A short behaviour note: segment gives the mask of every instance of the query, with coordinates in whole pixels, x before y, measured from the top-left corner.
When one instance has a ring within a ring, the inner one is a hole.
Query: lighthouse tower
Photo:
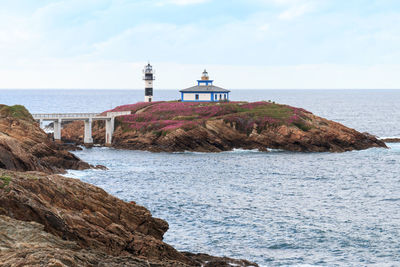
[[[149,62],[145,67],[143,71],[144,75],[143,79],[145,82],[145,97],[144,102],[152,102],[153,98],[153,82],[155,79],[153,69]]]

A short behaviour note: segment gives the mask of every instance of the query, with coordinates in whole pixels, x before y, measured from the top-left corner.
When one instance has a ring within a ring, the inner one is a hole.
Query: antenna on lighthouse
[[[145,81],[145,97],[144,101],[147,102],[152,102],[153,98],[153,81],[155,80],[154,73],[152,66],[151,66],[149,62],[144,68],[143,72],[144,74],[143,80]]]

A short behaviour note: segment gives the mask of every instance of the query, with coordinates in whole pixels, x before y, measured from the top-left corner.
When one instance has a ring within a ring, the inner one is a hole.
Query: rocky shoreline
[[[212,266],[259,266],[249,261],[215,257],[204,254],[182,253],[162,241],[164,233],[168,230],[168,223],[162,219],[154,218],[147,209],[132,202],[125,202],[108,194],[103,190],[95,186],[70,178],[38,172],[21,172],[0,170],[0,261],[4,267],[22,263],[31,266],[39,263],[46,266],[52,264],[62,264],[57,266]]]
[[[39,171],[49,173],[65,173],[65,169],[70,169],[81,170],[95,167],[81,160],[71,153],[64,149],[62,144],[55,143],[49,137],[38,125],[27,110],[22,106],[11,106],[0,105],[0,168],[18,171]]]
[[[131,115],[122,116],[117,118],[112,146],[116,148],[138,150],[145,150],[155,152],[181,152],[185,151],[208,152],[214,152],[229,151],[235,149],[257,149],[261,151],[268,151],[268,149],[278,149],[301,152],[341,152],[367,149],[373,147],[387,148],[384,142],[367,133],[362,133],[338,123],[317,116],[303,109],[269,102],[257,102],[253,103],[241,102],[209,104],[199,103],[165,102],[153,102],[121,106],[109,111],[131,111]],[[62,132],[62,139],[82,145],[83,135],[83,122],[74,122],[67,125]],[[93,139],[96,144],[104,144],[104,123],[96,122],[93,129]]]
[[[163,235],[168,229],[168,223],[161,219],[153,217],[149,210],[133,202],[126,202],[110,195],[96,186],[74,179],[61,176],[55,173],[65,173],[66,169],[80,169],[95,168],[65,150],[65,146],[55,143],[40,128],[26,109],[21,106],[11,106],[0,105],[0,266],[91,266],[174,267],[202,266],[206,267],[245,266],[258,266],[257,264],[247,261],[187,252],[180,252],[168,244],[163,242]]]

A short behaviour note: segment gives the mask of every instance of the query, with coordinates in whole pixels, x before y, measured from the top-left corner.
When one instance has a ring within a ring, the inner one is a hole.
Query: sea
[[[154,216],[165,220],[170,224],[163,240],[179,250],[245,259],[257,262],[261,266],[400,266],[400,144],[391,143],[388,149],[379,148],[341,153],[299,153],[274,150],[267,152],[240,150],[218,153],[156,153],[97,147],[74,152],[80,158],[92,164],[105,165],[109,170],[69,171],[67,175],[98,186],[115,196],[127,201],[133,201],[148,208]],[[400,137],[400,90],[232,90],[230,99],[249,101],[269,100],[307,109],[315,114],[341,123],[362,132],[366,132],[381,137]],[[143,101],[143,90],[0,90],[0,104],[23,104],[33,113],[86,112],[101,112],[119,105]],[[179,98],[178,90],[155,90],[155,100],[175,100]]]

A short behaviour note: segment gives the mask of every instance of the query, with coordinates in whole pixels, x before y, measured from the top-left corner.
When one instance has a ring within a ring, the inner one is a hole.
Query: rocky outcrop
[[[159,261],[151,261],[129,255],[112,256],[99,250],[81,248],[76,242],[64,240],[57,236],[51,234],[44,231],[43,225],[35,222],[27,222],[13,219],[7,216],[0,215],[0,262],[2,267],[23,266],[55,266],[59,267],[74,266],[121,267],[187,267],[192,266],[176,261],[171,261],[167,260]],[[187,257],[192,258],[197,266],[212,267],[251,266],[257,266],[256,264],[243,260],[237,260],[226,258],[213,257],[205,254],[200,254],[184,253]]]
[[[78,170],[90,168],[89,164],[85,163],[75,156],[65,150],[59,145],[53,142],[34,120],[27,110],[22,106],[11,106],[0,105],[0,168],[11,170],[24,171],[40,171],[50,173],[62,173],[66,169],[78,169]]]
[[[99,250],[81,248],[75,241],[68,241],[44,231],[43,225],[35,222],[27,222],[16,220],[6,216],[0,216],[0,262],[2,267],[21,266],[84,266],[115,267],[125,266],[130,267],[166,266],[171,267],[187,267],[188,265],[175,261],[153,262],[128,255],[122,256],[111,256]]]
[[[382,139],[380,140],[386,143],[400,143],[400,138],[384,138],[386,139]]]
[[[252,267],[256,267],[259,266],[255,263],[246,260],[238,259],[234,259],[226,257],[221,257],[209,256],[211,255],[201,253],[197,254],[186,252],[182,252],[185,256],[190,258],[196,262],[199,266],[206,267],[232,267],[236,266],[238,267],[243,266]]]
[[[132,115],[123,116],[118,118],[113,139],[113,147],[126,149],[145,150],[157,152],[165,151],[167,152],[186,151],[213,152],[228,151],[238,148],[247,149],[257,149],[263,151],[270,149],[281,149],[291,151],[314,152],[341,152],[366,149],[373,147],[386,147],[385,143],[370,134],[362,133],[338,123],[322,118],[302,109],[266,102],[247,103],[243,102],[210,104],[167,102],[156,102],[146,106],[142,103],[115,108],[116,111],[127,110],[132,110]],[[77,134],[83,126],[74,122],[70,127],[66,127],[63,133],[66,138],[78,142],[82,139]],[[104,127],[97,123],[93,130],[95,143],[104,143]]]
[[[126,266],[229,266],[234,263],[238,266],[257,266],[256,264],[244,261],[213,257],[202,254],[181,253],[162,241],[164,233],[169,229],[167,222],[153,217],[147,209],[132,202],[125,202],[108,194],[104,190],[76,179],[36,172],[16,172],[0,170],[0,216],[0,241],[0,261],[9,265],[24,263],[31,266],[42,262],[55,266]],[[4,216],[19,220],[17,222]],[[32,221],[37,223],[25,223]]]
[[[151,133],[142,134],[137,132],[124,132],[121,128],[116,131],[113,145],[118,148],[158,151],[166,151],[170,152],[179,151],[188,151],[211,152],[229,151],[236,148],[249,149],[257,149],[261,151],[266,151],[269,149],[281,149],[290,151],[307,152],[343,152],[353,150],[360,150],[375,147],[387,147],[384,143],[371,136],[362,134],[354,130],[337,123],[316,117],[314,123],[320,123],[321,127],[304,131],[297,128],[284,125],[268,128],[259,133],[254,130],[249,135],[236,129],[235,126],[220,120],[207,121],[204,126],[198,127],[189,131],[178,129],[166,136],[158,137]]]

